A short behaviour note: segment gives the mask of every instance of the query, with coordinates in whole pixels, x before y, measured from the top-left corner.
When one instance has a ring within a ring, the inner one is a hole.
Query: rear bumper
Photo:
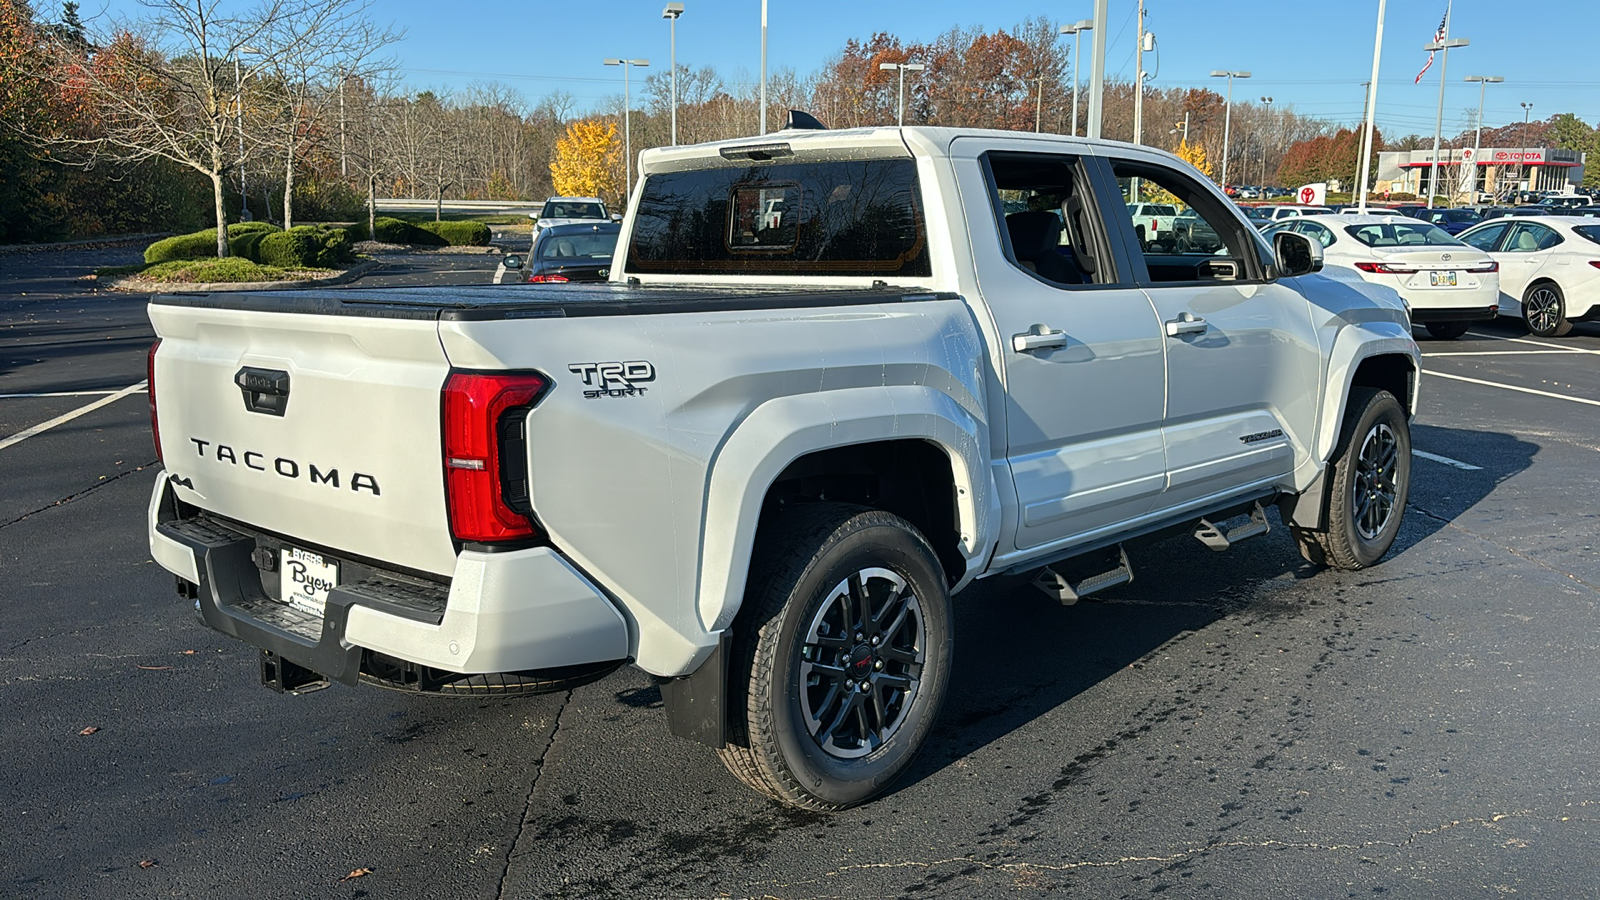
[[[521,672],[623,660],[628,656],[628,624],[609,599],[552,547],[533,547],[499,552],[461,551],[453,578],[446,585],[346,559],[341,561],[341,584],[331,590],[321,617],[276,600],[270,580],[278,578],[256,562],[276,559],[279,547],[300,545],[176,503],[169,479],[160,479],[149,507],[149,539],[154,560],[195,587],[197,609],[208,626],[345,684],[356,683],[365,650],[455,673]]]
[[[1485,306],[1459,307],[1412,307],[1410,311],[1411,322],[1419,324],[1429,322],[1452,321],[1486,321],[1495,319],[1498,313],[1498,304]]]

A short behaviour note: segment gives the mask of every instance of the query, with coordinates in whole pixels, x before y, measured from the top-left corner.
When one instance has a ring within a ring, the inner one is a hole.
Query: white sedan
[[[1451,339],[1464,335],[1472,322],[1494,320],[1500,305],[1500,266],[1490,254],[1472,247],[1428,222],[1389,215],[1344,214],[1336,216],[1303,217],[1273,224],[1262,232],[1270,242],[1274,233],[1287,230],[1307,235],[1322,245],[1325,266],[1349,269],[1366,281],[1391,287],[1406,301],[1413,323],[1423,324],[1434,338]]]
[[[1487,221],[1461,233],[1459,239],[1490,254],[1501,266],[1499,313],[1523,318],[1531,334],[1543,337],[1560,337],[1571,331],[1574,322],[1600,318],[1600,227],[1595,218],[1579,216],[1510,216]]]

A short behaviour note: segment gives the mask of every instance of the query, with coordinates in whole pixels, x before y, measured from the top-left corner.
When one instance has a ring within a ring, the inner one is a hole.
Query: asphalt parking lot
[[[787,811],[749,793],[705,749],[669,736],[656,687],[635,669],[559,695],[500,701],[421,699],[365,687],[288,697],[258,687],[256,651],[201,626],[145,547],[144,511],[156,473],[142,383],[150,333],[141,296],[100,293],[78,276],[138,254],[116,249],[0,256],[0,694],[4,704],[0,895],[34,897],[988,897],[1077,896],[1358,897],[1594,896],[1600,807],[1593,733],[1600,714],[1596,653],[1600,570],[1593,492],[1600,442],[1600,324],[1583,324],[1562,340],[1530,339],[1516,322],[1481,326],[1458,342],[1422,341],[1425,372],[1411,500],[1397,548],[1384,564],[1357,574],[1306,567],[1282,529],[1222,555],[1180,538],[1134,560],[1138,579],[1093,601],[1062,608],[1023,583],[982,583],[957,597],[957,660],[944,718],[914,771],[883,799],[831,817]],[[493,257],[398,258],[361,284],[484,282]]]

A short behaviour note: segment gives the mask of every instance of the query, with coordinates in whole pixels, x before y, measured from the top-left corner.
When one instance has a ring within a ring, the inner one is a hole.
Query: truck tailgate
[[[179,486],[178,497],[215,514],[237,519],[300,543],[420,571],[449,575],[456,563],[447,519],[440,430],[440,391],[450,369],[432,316],[333,316],[155,303],[148,308],[161,343],[154,362],[160,438],[165,465]]]

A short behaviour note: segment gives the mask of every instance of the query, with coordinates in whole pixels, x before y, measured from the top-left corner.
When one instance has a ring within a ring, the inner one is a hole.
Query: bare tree
[[[228,17],[220,13],[221,0],[143,0],[149,16],[117,27],[111,34],[91,36],[89,56],[74,42],[55,41],[50,49],[53,63],[45,74],[64,95],[76,97],[91,111],[94,126],[79,133],[59,133],[43,137],[58,158],[88,166],[100,160],[133,163],[160,157],[202,173],[212,182],[217,229],[217,256],[228,256],[223,180],[237,164],[238,124],[245,112],[242,85],[274,63],[271,53],[253,53],[255,44],[286,15],[286,0],[266,0],[244,16]],[[246,65],[240,56],[252,54]]]
[[[283,167],[283,227],[292,227],[296,167],[302,153],[316,141],[337,111],[343,85],[351,78],[369,79],[396,66],[395,61],[376,57],[381,49],[399,40],[404,34],[375,24],[368,17],[372,0],[308,0],[274,21],[259,43],[267,47],[264,66],[272,73],[273,89],[280,110],[272,122],[272,132]]]

